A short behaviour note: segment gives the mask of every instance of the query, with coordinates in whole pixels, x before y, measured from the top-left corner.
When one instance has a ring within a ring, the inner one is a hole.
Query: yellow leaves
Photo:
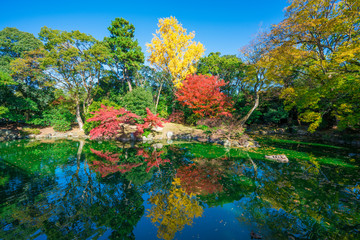
[[[176,89],[182,87],[182,81],[189,75],[195,73],[196,69],[194,65],[200,58],[203,54],[205,50],[203,45],[200,43],[192,40],[195,36],[195,32],[186,33],[186,31],[174,16],[169,18],[164,18],[159,20],[158,27],[159,27],[150,44],[147,44],[148,50],[147,50],[150,54],[148,60],[150,64],[162,70],[171,74],[173,83]]]
[[[311,122],[308,129],[309,132],[314,132],[319,126],[322,121],[322,118],[320,113],[311,111],[307,111],[299,115],[299,119],[304,122]]]
[[[175,178],[172,183],[172,186],[169,192],[165,193],[164,192],[160,192],[150,197],[149,202],[153,205],[147,216],[147,217],[151,218],[152,223],[159,223],[158,234],[157,233],[158,238],[167,239],[173,239],[177,231],[182,230],[185,225],[192,225],[194,217],[201,217],[203,212],[203,208],[199,205],[195,198],[185,192],[181,187],[181,183],[180,178]]]

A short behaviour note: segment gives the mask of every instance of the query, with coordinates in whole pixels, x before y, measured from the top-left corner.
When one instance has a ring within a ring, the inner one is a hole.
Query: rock
[[[154,144],[151,146],[157,149],[161,149],[163,146],[163,144],[159,143],[155,143],[157,144]]]
[[[299,135],[304,136],[308,135],[308,132],[304,130],[298,130],[297,133]]]
[[[174,133],[170,131],[166,133],[167,139],[170,140],[171,140],[174,134],[172,134]]]
[[[249,143],[248,144],[248,140],[244,139],[240,139],[238,142],[240,147],[248,147]]]
[[[282,154],[280,155],[268,155],[270,156],[265,155],[265,158],[270,160],[274,160],[281,163],[288,163],[289,161],[289,159],[285,156],[287,155]]]
[[[208,141],[208,139],[204,137],[199,137],[196,139],[199,143],[200,142],[204,143]]]
[[[161,127],[155,127],[151,130],[154,130],[156,132],[162,132],[163,130],[163,128]]]
[[[237,147],[237,148],[241,147],[241,146],[238,141],[233,141],[232,144],[233,147]]]
[[[36,135],[35,134],[31,134],[27,136],[31,139],[32,139],[36,137]]]
[[[229,140],[225,140],[224,144],[222,144],[226,147],[231,147],[232,144],[231,143]]]

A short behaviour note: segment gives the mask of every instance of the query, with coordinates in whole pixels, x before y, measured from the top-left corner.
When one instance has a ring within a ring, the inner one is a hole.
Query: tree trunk
[[[258,107],[259,103],[259,95],[257,91],[255,94],[255,101],[254,105],[250,111],[240,120],[240,124],[242,125],[246,124],[245,123],[251,115],[256,108]]]
[[[129,89],[129,93],[130,91],[131,93],[132,89],[131,83],[129,79],[125,80],[127,81]]]
[[[155,110],[155,115],[157,113],[158,103],[159,103],[159,99],[161,92],[163,83],[161,83],[159,89],[156,101]]]
[[[77,158],[80,162],[82,151],[83,151],[83,147],[85,143],[85,141],[84,140],[80,140],[79,143],[80,143],[79,146],[77,154]]]
[[[83,121],[81,117],[80,110],[80,104],[78,100],[76,100],[76,117],[80,130],[83,130]]]

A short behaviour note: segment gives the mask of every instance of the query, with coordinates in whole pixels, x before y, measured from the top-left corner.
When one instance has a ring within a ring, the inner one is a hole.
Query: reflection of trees
[[[163,159],[159,156],[161,155],[165,152],[163,151],[157,151],[155,148],[154,150],[149,152],[144,149],[138,149],[137,156],[139,156],[143,157],[145,162],[147,163],[147,167],[146,172],[148,172],[152,169],[151,168],[155,167],[159,168],[161,164],[168,163],[171,161],[167,159]]]
[[[120,160],[119,158],[119,154],[107,152],[98,151],[90,148],[91,152],[104,159],[104,161],[98,161],[94,160],[93,162],[89,164],[91,168],[92,168],[96,169],[94,170],[100,173],[102,177],[105,177],[110,174],[118,172],[123,173],[125,173],[131,171],[133,167],[134,168],[139,166],[143,164],[141,163],[127,163],[119,164]]]
[[[186,224],[191,226],[193,222],[193,218],[202,216],[203,210],[196,199],[192,194],[188,195],[185,190],[181,188],[181,183],[179,178],[175,178],[169,191],[161,191],[155,194],[150,197],[149,202],[153,205],[148,214],[147,217],[151,218],[151,222],[158,224],[158,238],[167,239],[173,239],[176,233],[177,232],[183,229]]]
[[[102,181],[90,170],[83,157],[82,152],[83,145],[81,143],[78,149],[73,151],[73,157],[68,160],[68,164],[62,167],[61,171],[57,171],[58,176],[51,177],[52,180],[49,185],[48,177],[40,179],[36,178],[28,178],[27,186],[36,186],[36,189],[41,189],[40,192],[34,189],[30,189],[22,194],[21,197],[16,199],[3,220],[0,224],[2,230],[7,229],[0,233],[0,239],[8,239],[15,236],[31,236],[35,238],[45,234],[48,239],[77,239],[96,238],[102,236],[106,231],[110,234],[110,239],[134,239],[133,229],[144,213],[143,200],[138,187],[132,185],[124,178],[115,178]]]
[[[265,232],[271,232],[266,238],[273,239],[288,239],[288,236],[307,239],[354,239],[359,235],[360,219],[360,205],[354,194],[350,190],[346,194],[343,187],[338,183],[343,182],[344,177],[340,175],[333,175],[330,179],[335,179],[331,182],[327,177],[331,174],[330,172],[324,173],[317,161],[300,161],[297,163],[291,163],[291,166],[286,168],[279,164],[268,164],[260,163],[259,171],[261,176],[257,180],[259,184],[255,191],[248,195],[240,201],[236,203],[238,211],[238,220],[242,222],[254,222]]]
[[[217,192],[221,192],[223,189],[223,185],[219,181],[221,178],[221,170],[217,169],[212,166],[208,166],[204,165],[198,166],[194,163],[186,166],[180,167],[177,171],[176,177],[181,180],[181,185],[185,190],[188,194],[203,195],[211,194]]]

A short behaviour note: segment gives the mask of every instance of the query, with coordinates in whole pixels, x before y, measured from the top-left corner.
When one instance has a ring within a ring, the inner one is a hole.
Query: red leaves
[[[215,168],[208,166],[198,166],[195,164],[190,164],[190,165],[179,168],[177,172],[176,177],[181,179],[181,186],[185,189],[187,193],[200,194],[205,195],[223,191],[223,186],[219,182],[221,175],[219,170]]]
[[[134,168],[139,166],[143,164],[144,163],[130,163],[118,164],[120,159],[119,158],[119,154],[107,152],[98,151],[90,148],[91,152],[104,159],[108,161],[93,161],[90,165],[96,169],[94,170],[100,173],[102,177],[105,177],[110,174],[118,172],[123,173],[125,173],[131,171],[133,167]]]
[[[151,129],[155,127],[164,127],[163,125],[163,121],[165,121],[165,120],[157,116],[160,114],[154,114],[148,109],[150,108],[146,108],[147,113],[147,117],[143,119],[145,123],[141,124],[136,124],[137,128],[137,134],[142,134],[144,131],[144,129]]]
[[[180,124],[184,124],[185,122],[185,117],[183,112],[179,111],[175,111],[169,116],[168,121],[171,122]]]
[[[160,168],[159,167],[160,165],[164,163],[170,162],[171,161],[167,159],[163,159],[159,156],[165,151],[160,151],[158,152],[155,150],[150,154],[146,151],[143,149],[139,149],[137,153],[137,156],[141,156],[143,157],[145,162],[147,162],[147,167],[146,172],[149,172],[153,166]]]
[[[220,91],[220,87],[225,86],[226,84],[223,79],[219,80],[216,76],[196,75],[189,75],[183,84],[182,88],[177,91],[176,95],[177,99],[183,106],[188,106],[196,114],[202,117],[206,117],[231,116],[232,106],[232,102],[230,98]]]
[[[144,118],[145,123],[149,125],[147,126],[151,128],[154,127],[164,127],[162,121],[164,121],[163,119],[158,117],[159,114],[156,114],[156,115],[152,113],[149,109],[150,108],[146,108],[147,114],[147,116],[148,117]]]
[[[88,122],[95,121],[100,121],[100,125],[91,130],[90,133],[91,139],[95,139],[100,138],[108,139],[114,137],[118,134],[121,129],[123,124],[136,125],[137,129],[134,135],[142,134],[144,131],[144,129],[150,129],[154,127],[163,127],[162,123],[163,119],[158,117],[158,114],[154,114],[146,107],[147,117],[143,119],[145,123],[141,124],[137,124],[135,120],[141,117],[123,108],[119,109],[114,109],[114,107],[108,107],[101,104],[101,108],[97,111],[90,113],[95,116],[87,120]]]

